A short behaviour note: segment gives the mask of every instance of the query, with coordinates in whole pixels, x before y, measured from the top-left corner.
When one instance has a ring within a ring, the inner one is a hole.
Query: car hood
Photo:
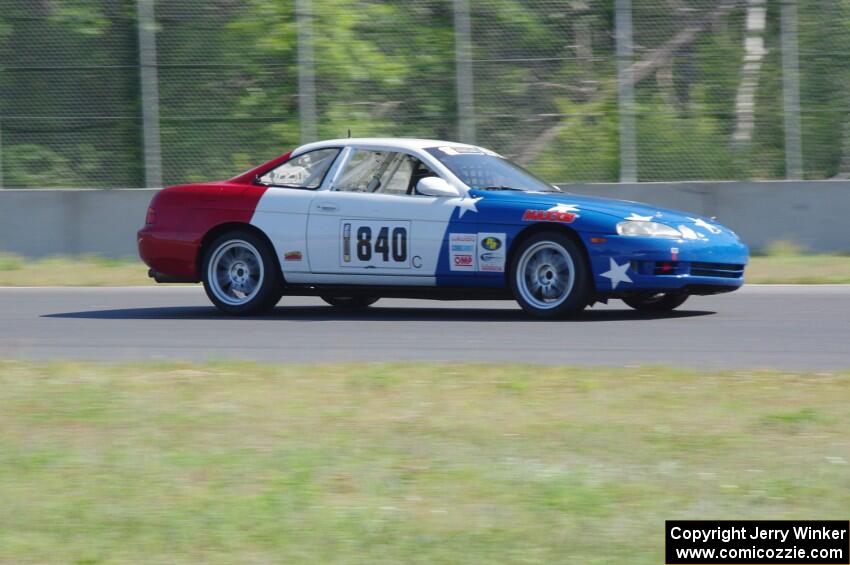
[[[563,192],[551,192],[486,191],[473,190],[470,194],[475,197],[483,197],[486,202],[498,202],[502,204],[512,204],[520,208],[527,207],[546,209],[560,205],[575,206],[586,212],[594,212],[608,215],[621,220],[633,215],[656,218],[660,221],[674,222],[691,222],[695,219],[712,221],[708,218],[695,214],[632,201],[621,200]]]
[[[551,192],[488,191],[472,190],[470,196],[481,199],[477,208],[491,213],[482,215],[482,221],[489,220],[506,223],[521,222],[526,211],[554,211],[575,214],[575,220],[568,222],[578,231],[605,233],[614,233],[618,222],[625,220],[654,221],[672,226],[680,230],[684,239],[720,242],[724,241],[735,242],[740,240],[733,231],[709,218],[696,214],[635,202],[561,192]]]

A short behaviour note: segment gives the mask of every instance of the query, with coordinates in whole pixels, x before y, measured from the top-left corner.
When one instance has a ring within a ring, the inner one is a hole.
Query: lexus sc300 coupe
[[[227,181],[170,187],[157,193],[150,204],[144,228],[138,234],[139,252],[158,282],[202,282],[211,301],[225,313],[239,315],[262,313],[274,307],[284,295],[314,295],[339,308],[363,308],[383,297],[454,299],[515,299],[526,312],[538,317],[553,318],[571,315],[596,302],[616,298],[639,310],[672,310],[692,295],[728,292],[741,287],[749,250],[733,232],[709,218],[637,203],[577,195],[561,191],[494,152],[480,147],[444,141],[404,139],[341,139],[308,144]]]

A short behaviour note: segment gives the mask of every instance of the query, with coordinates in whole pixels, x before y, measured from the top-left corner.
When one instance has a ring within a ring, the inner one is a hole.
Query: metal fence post
[[[803,170],[801,140],[798,41],[798,17],[796,0],[783,0],[781,6],[781,31],[782,75],[784,110],[786,173],[786,178],[790,180],[799,180],[803,178]]]
[[[158,188],[163,186],[161,152],[159,96],[156,39],[156,24],[154,8],[154,0],[137,0],[141,100],[142,108],[142,122],[144,153],[145,187]]]
[[[312,0],[296,0],[296,23],[298,31],[297,41],[298,75],[298,100],[301,144],[317,140],[317,120],[316,95],[313,38],[313,25]]]
[[[471,26],[469,5],[467,0],[454,0],[454,18],[456,90],[458,118],[458,136],[460,141],[474,145],[476,136],[475,127],[474,84],[471,41]]]
[[[618,74],[617,80],[618,88],[620,167],[620,182],[637,182],[637,168],[634,91],[634,80],[632,68],[633,43],[632,38],[632,13],[631,0],[616,0],[615,13],[615,29]]]

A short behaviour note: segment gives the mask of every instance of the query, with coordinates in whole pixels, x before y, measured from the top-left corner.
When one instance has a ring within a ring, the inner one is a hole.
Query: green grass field
[[[33,260],[7,254],[0,254],[0,286],[118,286],[155,284],[147,275],[147,268],[137,260],[114,260],[88,256],[76,258],[61,257]],[[746,273],[746,282],[763,284],[794,283],[808,284],[839,283],[850,284],[850,255],[822,255],[806,254],[792,250],[788,252],[782,251],[763,256],[752,257]]]
[[[138,260],[126,259],[109,259],[93,256],[69,257],[55,257],[40,259],[26,258],[10,254],[0,254],[0,286],[123,286],[156,284],[147,274],[147,267]]]
[[[615,564],[660,564],[664,519],[800,518],[846,519],[850,503],[850,372],[807,374],[768,372],[700,372],[653,368],[622,370],[438,365],[277,366],[221,363],[202,365],[151,364],[141,365],[31,364],[11,361],[0,363],[0,563],[427,563],[485,562]]]

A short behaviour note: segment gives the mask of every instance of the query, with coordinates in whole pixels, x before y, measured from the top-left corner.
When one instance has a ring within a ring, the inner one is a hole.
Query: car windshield
[[[436,158],[464,183],[473,189],[490,190],[513,190],[535,192],[560,192],[557,188],[547,183],[526,170],[502,157],[488,153],[473,147],[435,147],[425,149]]]

